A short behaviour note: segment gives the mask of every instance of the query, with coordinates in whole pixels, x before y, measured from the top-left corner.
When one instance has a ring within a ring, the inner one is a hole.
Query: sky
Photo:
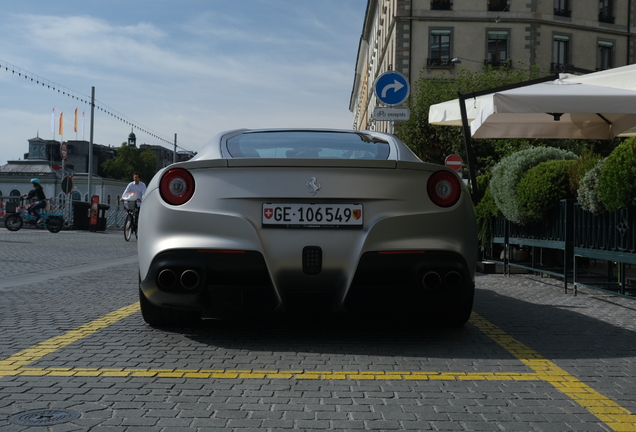
[[[93,143],[119,147],[133,130],[139,144],[162,145],[171,149],[176,135],[180,150],[198,151],[218,133],[237,128],[299,127],[352,129],[353,119],[349,105],[367,0],[139,0],[63,1],[25,0],[2,3],[0,17],[2,36],[0,48],[0,165],[23,158],[28,151],[28,140],[36,136],[61,141],[90,138],[90,96],[94,86],[96,104],[93,133]],[[78,109],[78,132],[74,132],[74,111]],[[59,116],[63,115],[63,135],[59,134]],[[82,112],[85,116],[82,136]]]

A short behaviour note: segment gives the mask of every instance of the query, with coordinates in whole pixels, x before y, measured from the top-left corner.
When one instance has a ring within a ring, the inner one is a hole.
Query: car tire
[[[196,311],[176,309],[153,305],[146,297],[140,289],[139,294],[140,308],[144,321],[151,326],[159,328],[164,327],[188,327],[196,325],[201,321],[201,311]]]
[[[5,219],[4,223],[6,228],[10,231],[16,231],[20,230],[23,226],[23,221],[20,215],[16,214],[12,214],[8,216]]]
[[[57,233],[61,230],[63,226],[63,222],[61,219],[57,218],[49,218],[47,222],[47,229],[52,233]]]
[[[474,293],[471,297],[458,305],[447,309],[446,313],[442,320],[447,327],[461,327],[468,322],[469,319],[472,312],[473,303],[474,299]]]

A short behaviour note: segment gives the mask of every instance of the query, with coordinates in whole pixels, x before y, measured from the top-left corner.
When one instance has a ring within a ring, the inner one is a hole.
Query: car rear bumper
[[[140,288],[149,301],[158,306],[203,311],[213,316],[240,313],[319,309],[336,311],[343,310],[380,310],[391,307],[421,306],[458,303],[468,300],[474,293],[474,282],[471,271],[465,260],[458,254],[450,252],[418,251],[367,252],[361,256],[352,282],[346,290],[339,289],[338,284],[289,284],[282,288],[275,288],[262,253],[255,251],[218,250],[206,249],[175,249],[160,253],[153,260],[145,278],[140,283]],[[318,276],[309,274],[307,278]]]

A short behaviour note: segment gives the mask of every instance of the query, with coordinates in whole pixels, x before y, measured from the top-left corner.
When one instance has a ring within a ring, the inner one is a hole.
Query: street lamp
[[[464,60],[481,64],[482,62],[460,57],[456,57],[451,60],[451,63],[457,64],[461,64],[462,62],[462,60]]]

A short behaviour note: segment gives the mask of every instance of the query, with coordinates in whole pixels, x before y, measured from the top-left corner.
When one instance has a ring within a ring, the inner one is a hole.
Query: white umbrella
[[[560,80],[567,83],[576,83],[593,85],[597,86],[636,91],[636,65],[630,65],[621,67],[583,75],[560,74]],[[429,108],[429,123],[435,125],[458,126],[462,126],[462,122],[459,99],[454,99],[449,101],[433,105]],[[480,117],[480,111],[493,102],[493,93],[489,93],[475,98],[466,98],[465,103],[468,123],[470,124],[475,118]],[[636,127],[621,132],[620,136],[636,135]]]
[[[567,82],[571,82],[623,89],[632,90],[636,91],[636,64],[601,71],[583,75],[561,74],[560,79]]]
[[[569,82],[564,80],[557,80],[546,83],[536,84],[490,94],[490,101],[486,103],[471,125],[471,133],[474,138],[560,138],[583,139],[610,139],[636,126],[636,91]]]
[[[429,111],[429,117],[428,122],[433,125],[456,126],[462,126],[462,122],[459,99],[452,100],[430,106]],[[492,94],[488,94],[472,98],[466,99],[465,104],[469,123],[477,117],[482,108],[492,100]]]

